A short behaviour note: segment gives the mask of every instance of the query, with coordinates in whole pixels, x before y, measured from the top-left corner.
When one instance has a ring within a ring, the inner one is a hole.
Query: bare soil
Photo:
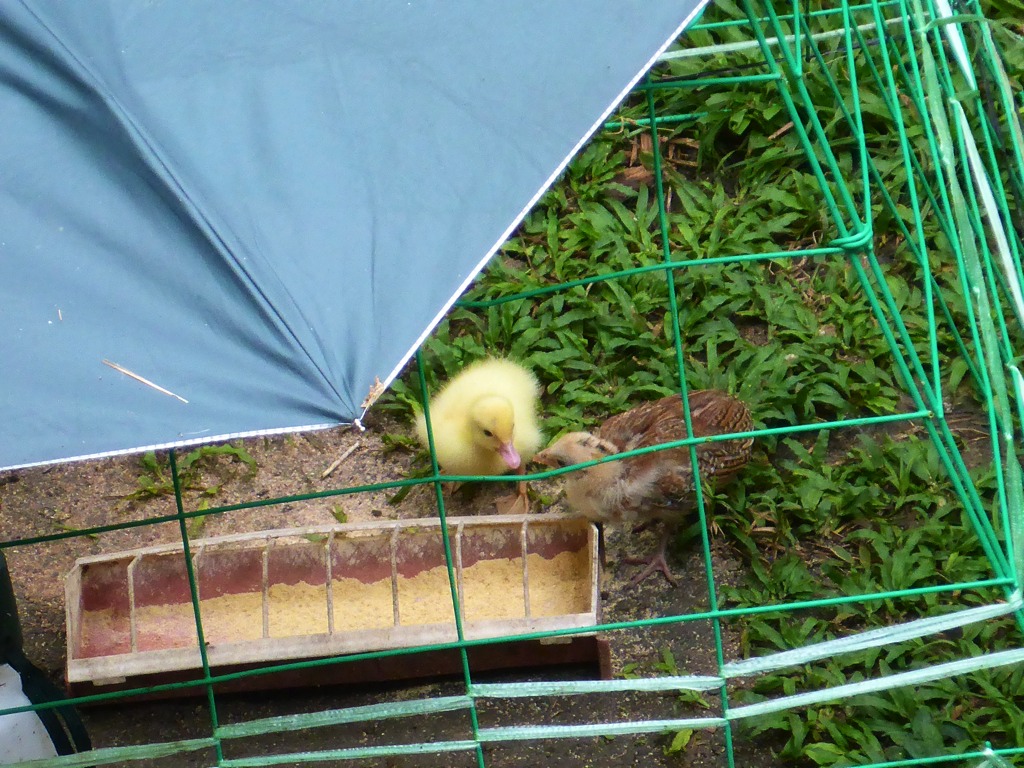
[[[254,473],[228,455],[205,460],[198,487],[184,493],[186,509],[272,499],[393,481],[407,476],[414,457],[410,451],[386,451],[381,435],[408,432],[407,426],[375,418],[364,433],[348,428],[283,437],[250,439],[242,443],[258,464]],[[0,539],[10,542],[109,524],[121,524],[177,513],[173,495],[130,501],[145,472],[137,455],[66,464],[0,474]],[[47,542],[16,545],[5,550],[17,595],[27,654],[55,680],[61,681],[65,664],[64,578],[79,557],[180,541],[179,524],[175,521]],[[709,607],[704,562],[697,548],[684,548],[669,559],[680,584],[675,588],[659,577],[630,588],[627,582],[639,567],[622,563],[623,557],[649,554],[656,534],[610,529],[605,531],[606,566],[603,575],[603,618],[608,622],[699,613]],[[665,755],[671,734],[500,743],[484,748],[487,766],[529,766],[556,761],[575,766],[726,766],[723,733],[703,730],[680,752]],[[190,535],[207,536],[348,521],[437,516],[433,487],[422,485],[397,504],[388,503],[393,490],[380,490],[301,501],[297,500],[212,515],[193,525]],[[561,723],[609,722],[715,716],[721,712],[716,694],[704,696],[709,706],[684,704],[672,693],[639,694],[487,701],[479,703],[481,727]],[[458,712],[225,741],[225,758],[393,743],[473,738],[467,713]],[[449,678],[216,696],[217,719],[223,724],[279,715],[465,692],[462,680]],[[82,709],[96,748],[210,736],[210,703],[201,696],[154,702],[118,702]],[[668,649],[683,674],[716,674],[718,667],[713,629],[709,621],[691,621],[607,633],[615,676],[627,670],[646,676],[666,673],[656,666]],[[449,515],[494,514],[494,499],[511,489],[502,482],[455,495],[448,507]],[[489,680],[565,679],[594,677],[593,666],[516,670],[479,676]],[[217,761],[212,751],[199,751],[171,758],[132,763],[139,766],[210,766]],[[738,578],[739,568],[723,542],[713,542],[715,576],[719,584]],[[740,765],[775,765],[770,749],[737,739],[734,745]],[[437,765],[437,755],[383,758],[359,764],[387,766]],[[445,754],[445,766],[476,765],[475,753]],[[736,633],[723,626],[724,656],[739,656]],[[534,484],[541,496],[557,497],[557,484]],[[347,452],[347,458],[327,477],[324,472]]]

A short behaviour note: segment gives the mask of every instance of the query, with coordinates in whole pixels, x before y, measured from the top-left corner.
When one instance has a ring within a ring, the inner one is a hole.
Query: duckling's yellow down
[[[537,452],[543,443],[543,436],[538,427],[536,410],[541,387],[534,375],[524,367],[507,359],[488,358],[469,365],[453,378],[429,402],[429,412],[438,463],[444,473],[451,475],[499,475],[517,469]],[[421,411],[416,418],[417,437],[424,447],[428,446],[425,416]]]

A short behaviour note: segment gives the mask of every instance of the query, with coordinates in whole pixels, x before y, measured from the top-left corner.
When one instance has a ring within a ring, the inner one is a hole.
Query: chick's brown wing
[[[694,392],[690,399],[691,419],[695,436],[706,436],[749,431],[753,425],[750,411],[743,402],[724,393],[708,390]],[[751,437],[734,440],[715,441],[698,445],[697,452],[702,476],[727,477],[733,475],[749,461],[753,441]]]
[[[623,451],[655,445],[671,440],[681,439],[686,435],[680,395],[673,395],[654,401],[646,402],[606,420],[598,430],[598,436],[611,442]]]
[[[622,451],[657,445],[686,438],[687,434],[680,395],[672,395],[656,401],[645,403],[607,420],[600,428],[599,436],[613,443]],[[627,460],[626,478],[651,478],[654,482],[646,489],[647,505],[665,508],[675,508],[693,501],[692,494],[694,486],[689,448],[677,448],[647,454]],[[746,431],[752,428],[750,412],[742,402],[722,392],[711,390],[694,390],[688,396],[693,434],[698,437]],[[697,456],[702,478],[726,478],[738,471],[749,459],[752,440],[748,439],[717,441],[697,445]]]

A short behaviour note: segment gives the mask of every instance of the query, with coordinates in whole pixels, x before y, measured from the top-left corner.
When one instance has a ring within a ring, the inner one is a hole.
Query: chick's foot
[[[636,576],[629,581],[628,586],[633,587],[640,583],[650,576],[656,571],[660,571],[672,586],[678,586],[678,581],[672,574],[667,563],[664,552],[658,552],[648,560],[641,558],[627,558],[623,561],[629,564],[646,564],[646,567]]]
[[[638,558],[625,558],[624,562],[635,565],[645,565],[644,569],[629,581],[628,587],[634,587],[650,576],[656,571],[660,571],[672,586],[677,586],[678,582],[671,572],[666,559],[667,544],[671,537],[672,531],[666,529],[654,554],[650,559]]]

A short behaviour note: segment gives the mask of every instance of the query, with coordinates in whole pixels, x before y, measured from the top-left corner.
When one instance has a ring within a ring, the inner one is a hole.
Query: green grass
[[[211,482],[211,475],[222,475],[228,467],[240,463],[245,467],[248,474],[252,477],[258,470],[257,462],[241,444],[202,445],[177,460],[178,479],[182,492],[191,492],[206,497],[214,497],[220,493],[224,482]],[[127,501],[141,501],[174,494],[174,482],[167,454],[150,451],[141,456],[139,461],[141,472],[137,479],[137,488],[123,497]],[[206,518],[196,518],[197,525]]]
[[[846,227],[857,228],[850,209],[830,216],[819,181],[771,81],[656,90],[652,98],[658,115],[701,114],[697,119],[670,123],[659,130],[667,242],[663,239],[649,133],[642,126],[599,132],[424,346],[426,374],[430,387],[484,354],[510,355],[529,364],[543,382],[544,427],[549,435],[596,424],[611,414],[680,389],[673,326],[678,324],[687,387],[728,389],[750,404],[758,428],[813,427],[757,439],[755,458],[738,482],[711,499],[710,511],[724,541],[748,565],[745,582],[719,590],[721,605],[732,608],[972,582],[992,577],[992,567],[934,442],[919,420],[815,431],[814,424],[915,411],[911,389],[896,365],[871,298],[888,294],[893,304],[880,310],[889,325],[904,324],[900,353],[918,355],[926,372],[937,362],[950,415],[979,421],[982,439],[955,427],[953,439],[970,463],[971,478],[989,511],[996,497],[986,415],[964,351],[975,354],[941,203],[919,184],[920,219],[915,215],[890,111],[863,58],[857,63],[865,146],[875,160],[869,201],[858,198],[860,162],[831,84],[849,77],[839,38],[823,45],[824,64],[808,57],[804,81],[838,164],[822,180],[834,195],[844,181],[874,233],[871,252],[820,252]],[[1023,669],[1006,668],[764,717],[739,728],[749,737],[770,736],[780,759],[800,765],[846,765],[925,757],[995,746],[1024,746]],[[1021,645],[1020,629],[1009,619],[761,676],[730,691],[732,701],[742,703],[874,677]],[[999,590],[978,590],[848,603],[787,616],[756,614],[731,622],[745,655],[754,656],[999,599]],[[1017,93],[1024,68],[1019,1],[985,3]],[[691,78],[720,67],[725,75],[765,72],[758,49],[662,65],[657,76]],[[912,104],[902,103],[908,144],[929,177],[928,138]],[[414,372],[397,383],[380,407],[407,415],[420,397]],[[724,26],[690,33],[692,46],[750,40],[749,30]],[[679,267],[673,274],[679,314],[672,318],[663,263],[666,252],[672,261],[723,260]],[[627,124],[650,115],[645,94],[632,95],[614,119]],[[704,15],[704,23],[744,16],[732,2],[719,2]],[[947,306],[936,305],[934,350],[929,342],[928,288]],[[1000,342],[1024,350],[1020,327],[1008,323]],[[916,245],[923,246],[935,284],[926,286]],[[681,732],[669,747],[684,754],[689,735]],[[1019,205],[1006,178],[1010,209]],[[1002,536],[1002,520],[993,512],[993,527]]]

